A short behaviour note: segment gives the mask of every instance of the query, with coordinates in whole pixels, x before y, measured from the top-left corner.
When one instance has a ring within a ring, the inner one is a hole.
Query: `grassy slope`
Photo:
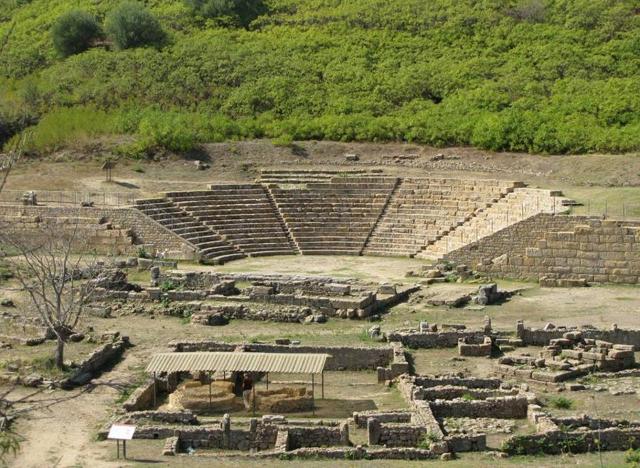
[[[226,28],[193,16],[180,1],[154,0],[146,2],[170,33],[171,43],[161,50],[141,49],[116,52],[97,48],[62,61],[53,52],[49,29],[59,14],[79,4],[68,0],[3,0],[7,5],[0,14],[0,37],[5,37],[14,21],[16,26],[0,64],[5,121],[15,117],[15,105],[25,104],[30,114],[49,117],[39,124],[35,146],[44,150],[65,144],[79,134],[134,133],[144,140],[143,149],[156,145],[182,151],[202,141],[265,136],[283,139],[386,140],[404,139],[438,145],[472,144],[482,148],[545,152],[624,151],[640,148],[640,81],[638,77],[640,34],[634,1],[578,0],[462,1],[384,0],[265,0],[270,12],[254,20],[249,30]],[[101,19],[118,1],[109,0],[79,3]],[[95,106],[106,111],[97,118],[88,118]],[[172,109],[172,113],[152,112],[150,106]],[[72,108],[71,112],[55,112],[58,107]]]

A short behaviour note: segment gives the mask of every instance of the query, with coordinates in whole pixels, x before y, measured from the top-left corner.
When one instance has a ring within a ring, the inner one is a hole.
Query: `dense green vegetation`
[[[93,42],[101,36],[101,28],[93,16],[86,12],[79,10],[71,10],[58,18],[52,27],[52,38],[54,47],[60,55],[64,57],[83,52],[89,49]]]
[[[160,42],[159,38],[125,45],[116,40],[64,58],[56,52],[50,30],[61,15],[80,7],[103,24],[120,5],[119,1],[75,2],[68,0],[0,0],[0,38],[6,37],[15,25],[0,60],[0,136],[8,135],[37,118],[34,146],[41,150],[51,150],[83,136],[117,133],[136,134],[136,142],[121,148],[123,152],[142,156],[158,145],[181,152],[203,141],[243,138],[362,140],[404,140],[437,145],[472,145],[488,149],[555,153],[601,151],[616,152],[640,149],[640,11],[635,0],[270,0],[250,2],[246,0],[148,0],[145,6],[166,32],[162,47],[137,47]]]

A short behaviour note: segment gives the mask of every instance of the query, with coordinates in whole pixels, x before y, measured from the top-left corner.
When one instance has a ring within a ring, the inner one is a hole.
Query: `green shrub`
[[[552,407],[559,409],[572,409],[574,406],[574,401],[568,398],[561,396],[557,397],[555,397],[549,398],[549,402]]]
[[[166,39],[166,35],[159,22],[143,5],[135,2],[124,2],[111,12],[108,15],[105,21],[105,30],[108,36],[119,49],[126,49],[147,46],[161,46]]]
[[[208,18],[227,18],[231,23],[246,26],[255,18],[267,10],[262,0],[185,0],[186,5],[196,14]]]
[[[94,17],[90,14],[81,10],[72,10],[60,16],[53,25],[51,31],[53,43],[56,50],[61,56],[66,57],[85,51],[91,46],[93,42],[102,35],[100,26]]]
[[[636,449],[630,448],[625,452],[625,463],[629,464],[632,468],[639,468],[640,466],[640,449]]]
[[[164,280],[160,285],[160,290],[163,292],[167,292],[172,291],[177,289],[177,285],[173,282],[169,280]]]
[[[147,259],[151,258],[151,256],[144,247],[139,247],[137,251],[137,257],[140,258]]]

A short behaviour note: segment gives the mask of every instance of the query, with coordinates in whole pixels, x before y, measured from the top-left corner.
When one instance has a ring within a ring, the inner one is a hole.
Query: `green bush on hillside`
[[[141,4],[133,2],[126,2],[121,4],[109,13],[105,21],[105,29],[109,37],[119,49],[126,49],[145,46],[161,46],[167,37],[159,22],[151,12],[150,12]]]
[[[100,26],[94,17],[89,13],[79,10],[72,10],[58,17],[51,30],[53,44],[59,55],[65,57],[82,52],[88,49],[94,41],[101,36],[101,30]]]
[[[253,19],[266,12],[266,7],[261,0],[185,0],[186,5],[195,13],[207,18],[228,18],[231,23],[235,23],[246,27]]]

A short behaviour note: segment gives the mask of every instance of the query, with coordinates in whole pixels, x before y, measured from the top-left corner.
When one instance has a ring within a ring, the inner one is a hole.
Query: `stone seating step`
[[[212,257],[211,258],[212,261],[217,264],[222,264],[231,261],[241,259],[246,257],[244,254],[240,253],[231,253],[233,254],[220,255]]]
[[[249,257],[273,256],[282,255],[294,255],[297,253],[292,249],[272,249],[268,250],[263,250],[251,252],[249,253]]]
[[[335,256],[346,255],[350,256],[357,255],[361,254],[359,249],[331,249],[327,248],[323,249],[309,249],[300,247],[300,251],[305,255],[337,255]]]

